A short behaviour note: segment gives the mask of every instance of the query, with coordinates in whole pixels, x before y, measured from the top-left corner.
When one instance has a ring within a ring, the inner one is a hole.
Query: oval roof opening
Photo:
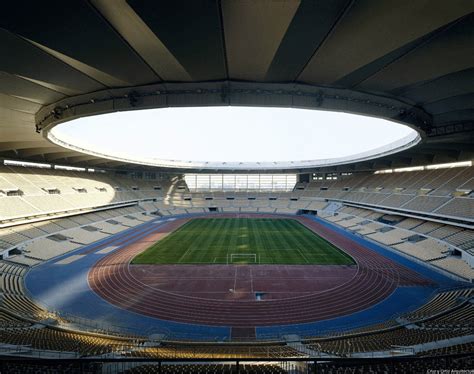
[[[119,112],[86,117],[59,124],[49,132],[48,138],[57,144],[86,153],[152,166],[193,168],[244,169],[292,168],[331,165],[375,157],[396,152],[417,144],[420,139],[419,134],[408,126],[383,119],[346,113],[291,108],[247,107],[226,106],[222,107],[195,107],[155,109]]]

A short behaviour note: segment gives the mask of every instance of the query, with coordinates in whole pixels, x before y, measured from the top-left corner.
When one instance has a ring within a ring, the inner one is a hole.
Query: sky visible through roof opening
[[[385,120],[363,116],[344,113],[300,109],[243,107],[188,107],[129,111],[87,117],[64,123],[56,127],[52,132],[56,137],[80,147],[111,155],[127,155],[135,159],[154,159],[221,162],[261,162],[315,160],[349,156],[364,152],[389,144],[406,136],[413,132],[409,127]]]

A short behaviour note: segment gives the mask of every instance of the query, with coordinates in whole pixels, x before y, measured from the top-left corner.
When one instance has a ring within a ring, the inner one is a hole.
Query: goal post
[[[231,254],[227,254],[227,264],[258,264],[259,262],[259,257],[257,254],[253,253],[229,253]]]

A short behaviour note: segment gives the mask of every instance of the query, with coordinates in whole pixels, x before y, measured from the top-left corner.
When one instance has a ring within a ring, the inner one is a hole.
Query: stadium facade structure
[[[306,1],[217,1],[169,2],[77,0],[40,2],[19,1],[2,4],[0,37],[4,51],[0,64],[0,158],[45,164],[45,169],[4,165],[0,167],[0,237],[2,282],[0,348],[10,360],[1,361],[5,370],[46,370],[44,362],[19,365],[11,356],[69,358],[68,364],[50,361],[56,371],[67,370],[159,370],[176,373],[177,366],[162,367],[161,360],[274,360],[294,361],[292,370],[325,370],[332,373],[344,367],[368,369],[358,358],[409,354],[410,358],[372,360],[379,370],[425,368],[472,368],[473,328],[472,294],[474,233],[473,166],[373,174],[377,170],[473,160],[474,156],[474,5],[471,1],[389,2],[339,0],[325,3]],[[58,258],[73,262],[75,254],[84,255],[96,245],[132,234],[172,217],[217,214],[278,214],[303,216],[412,267],[443,278],[443,285],[421,305],[389,318],[327,330],[274,334],[267,340],[261,330],[252,342],[183,342],[186,338],[165,330],[136,333],[41,305],[25,285],[28,274]],[[410,147],[381,151],[378,155],[328,164],[187,164],[147,165],[79,149],[51,138],[50,131],[57,124],[79,117],[124,110],[213,105],[275,106],[351,112],[389,119],[415,128],[420,136]],[[296,173],[299,180],[292,191],[189,191],[183,178],[184,173]],[[245,370],[278,372],[286,367],[256,365]],[[56,169],[51,164],[96,170],[92,172]],[[197,366],[191,370],[228,370],[221,366],[211,367]],[[297,362],[330,360],[315,367]],[[146,368],[140,360],[161,361]],[[94,359],[73,361],[77,355]]]

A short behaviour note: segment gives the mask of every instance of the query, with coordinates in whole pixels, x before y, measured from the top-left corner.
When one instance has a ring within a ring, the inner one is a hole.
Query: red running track
[[[261,300],[271,300],[302,296],[307,296],[317,293],[327,292],[343,285],[351,280],[357,272],[357,266],[342,266],[320,265],[309,266],[305,265],[248,265],[244,266],[212,265],[161,265],[157,266],[143,265],[132,265],[129,270],[132,276],[140,282],[148,287],[177,295],[210,299],[238,301],[238,300],[255,301],[257,291],[261,296]]]
[[[358,266],[324,266],[325,270],[321,266],[257,265],[129,265],[130,261],[138,254],[189,220],[189,218],[176,220],[159,227],[147,236],[103,258],[92,267],[88,276],[90,286],[96,293],[109,302],[119,307],[148,316],[171,321],[197,324],[242,327],[249,327],[292,324],[318,321],[350,314],[366,309],[388,297],[398,286],[427,285],[431,282],[405,267],[368,249],[354,241],[310,219],[303,217],[292,217],[352,256]],[[262,301],[255,300],[255,292],[264,292]],[[295,281],[293,276],[298,273],[300,279]],[[236,216],[227,214],[221,217]]]

